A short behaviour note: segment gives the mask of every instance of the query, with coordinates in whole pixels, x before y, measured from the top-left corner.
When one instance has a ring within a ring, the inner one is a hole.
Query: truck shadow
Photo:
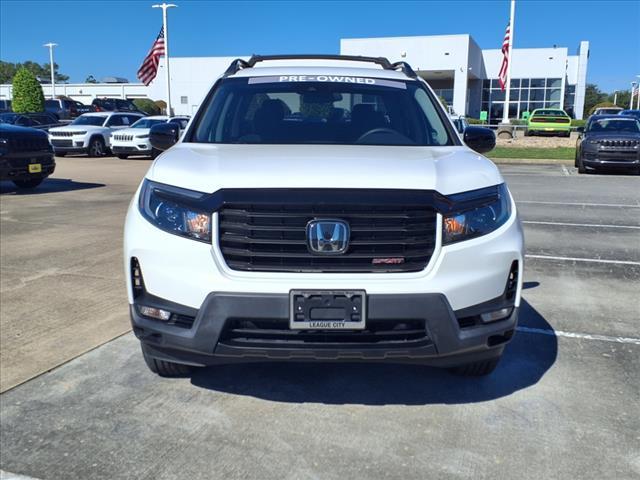
[[[75,182],[71,179],[55,178],[47,178],[37,187],[29,189],[23,189],[16,187],[11,181],[0,181],[0,194],[7,195],[7,194],[20,195],[33,195],[49,193],[64,192],[104,187],[106,184],[96,183]]]
[[[408,405],[472,403],[496,399],[508,395],[536,384],[555,362],[557,355],[557,339],[551,326],[527,301],[523,299],[520,312],[519,326],[546,330],[549,334],[518,332],[512,342],[506,347],[503,358],[495,371],[487,377],[457,377],[442,369],[413,365],[362,363],[263,363],[216,366],[197,371],[190,379],[193,385],[201,388],[281,402],[303,403],[379,405]]]

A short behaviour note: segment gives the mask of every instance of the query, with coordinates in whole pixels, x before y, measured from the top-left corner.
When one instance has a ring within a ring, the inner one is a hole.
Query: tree
[[[137,99],[133,99],[134,105],[140,110],[150,115],[156,115],[160,114],[161,110],[155,102],[147,98],[141,98]]]
[[[0,61],[0,83],[10,83],[20,68],[25,68],[35,76],[42,79],[50,79],[50,64],[48,63],[41,65],[32,61],[27,61],[23,63],[13,63]],[[69,77],[58,72],[58,65],[54,62],[54,71],[55,81],[62,83],[68,81]]]
[[[163,100],[157,100],[154,102],[161,112],[162,113],[166,113],[167,105],[167,103]]]
[[[617,91],[616,105],[625,109],[629,108],[631,91],[629,90],[625,90],[623,91]],[[609,94],[607,101],[613,102],[616,96],[614,91],[614,93]]]
[[[596,104],[601,103],[607,100],[607,94],[603,92],[594,84],[587,84],[585,88],[584,114],[585,118]]]
[[[86,76],[85,83],[89,83],[94,84],[98,83],[98,82],[93,75]]]
[[[44,96],[41,86],[34,75],[30,71],[23,67],[18,70],[13,79],[13,94],[12,105],[13,111],[17,113],[34,112],[40,112],[44,111]]]

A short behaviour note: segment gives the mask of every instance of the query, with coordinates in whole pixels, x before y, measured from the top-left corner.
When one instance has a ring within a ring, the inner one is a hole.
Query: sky
[[[169,44],[171,56],[225,56],[285,53],[339,53],[339,38],[449,34],[471,34],[481,48],[500,48],[509,15],[509,0],[443,1],[237,1],[173,0],[179,7],[169,10]],[[12,62],[33,61],[48,63],[48,50],[41,45],[48,42],[58,43],[54,53],[60,72],[70,76],[70,82],[83,82],[89,74],[98,79],[107,76],[117,76],[136,81],[135,74],[161,27],[161,9],[151,9],[152,1],[59,1],[0,0],[0,60]],[[513,48],[568,47],[570,54],[576,54],[580,40],[590,41],[590,56],[586,81],[597,84],[604,92],[627,89],[640,73],[640,0],[616,1],[567,1],[517,0]]]

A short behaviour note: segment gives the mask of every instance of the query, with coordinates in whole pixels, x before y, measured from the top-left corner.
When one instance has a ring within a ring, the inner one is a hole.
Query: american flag
[[[146,85],[149,85],[156,76],[158,70],[159,58],[165,54],[165,50],[164,27],[162,27],[158,36],[154,42],[137,73],[137,78]]]
[[[634,96],[638,95],[640,89],[640,85],[634,83],[633,85],[632,83],[632,89],[631,98],[633,99]]]
[[[504,91],[506,86],[508,65],[509,61],[508,57],[509,53],[510,33],[510,24],[508,24],[506,30],[501,50],[503,54],[503,58],[498,78],[500,86],[502,91]]]

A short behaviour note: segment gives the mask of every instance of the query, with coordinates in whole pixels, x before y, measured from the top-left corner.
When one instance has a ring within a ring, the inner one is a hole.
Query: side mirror
[[[496,146],[496,138],[494,132],[489,128],[474,126],[468,126],[464,132],[463,139],[467,146],[478,153],[485,153],[491,151]]]
[[[580,126],[582,127],[577,127],[576,131],[579,133],[583,133],[584,131],[584,127]]]
[[[175,124],[166,123],[151,126],[149,139],[153,148],[164,151],[168,149],[179,141],[179,130]]]

